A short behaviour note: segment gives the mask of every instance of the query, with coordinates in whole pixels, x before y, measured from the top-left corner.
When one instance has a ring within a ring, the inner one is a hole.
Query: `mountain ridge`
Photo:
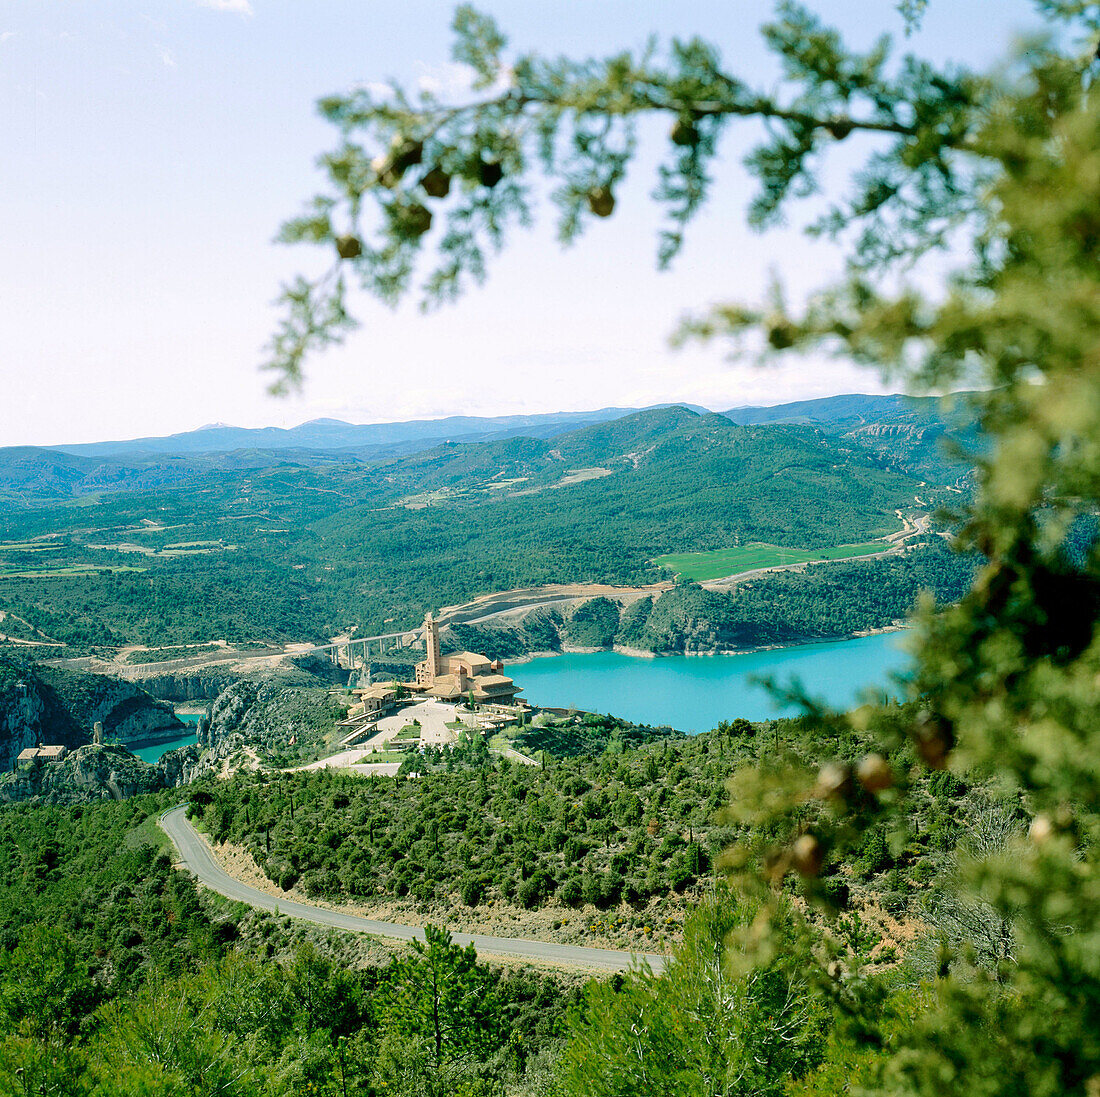
[[[240,449],[279,451],[298,450],[357,450],[367,447],[440,441],[478,441],[510,436],[545,437],[662,408],[684,407],[699,414],[719,414],[739,424],[798,423],[809,425],[854,426],[867,421],[918,422],[939,418],[939,397],[912,397],[901,394],[876,395],[849,393],[772,405],[746,405],[715,412],[694,403],[672,401],[639,407],[610,406],[593,410],[486,416],[449,416],[443,418],[357,424],[329,417],[318,417],[289,428],[275,427],[245,428],[219,422],[168,435],[79,443],[63,443],[40,446],[0,447],[0,455],[12,449],[35,449],[88,457],[113,457],[137,454],[197,454],[227,452]]]
[[[245,428],[215,423],[192,431],[131,439],[34,447],[77,456],[102,457],[136,453],[189,454],[224,452],[244,448],[277,451],[289,449],[327,449],[342,450],[404,442],[442,440],[469,440],[504,434],[522,435],[526,432],[564,432],[578,427],[621,418],[650,408],[607,407],[590,411],[544,413],[527,415],[486,416],[451,416],[438,419],[420,419],[388,423],[354,424],[332,418],[316,418],[290,428],[273,427]],[[679,405],[659,404],[653,408]]]

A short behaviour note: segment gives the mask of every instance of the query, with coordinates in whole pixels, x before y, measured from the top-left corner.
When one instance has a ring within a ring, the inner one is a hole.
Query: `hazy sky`
[[[0,380],[0,445],[44,444],[170,433],[212,422],[288,426],[321,415],[362,422],[461,414],[500,414],[685,400],[721,408],[851,391],[879,391],[875,376],[831,361],[766,371],[726,361],[719,346],[670,351],[666,340],[680,315],[718,299],[755,299],[773,267],[797,290],[810,289],[838,269],[837,256],[824,244],[811,245],[792,229],[757,237],[745,230],[743,214],[750,187],[738,165],[747,141],[735,136],[724,147],[714,195],[671,272],[655,271],[657,212],[648,200],[663,122],[620,195],[618,212],[566,253],[558,249],[550,216],[519,235],[492,265],[488,284],[427,318],[410,304],[393,312],[364,296],[354,303],[363,325],[344,345],[311,361],[304,393],[281,401],[268,397],[257,367],[275,319],[271,304],[282,279],[317,265],[306,250],[271,243],[280,221],[296,212],[320,182],[314,161],[335,136],[313,111],[318,96],[388,77],[453,85],[463,77],[449,62],[451,4],[422,0],[0,0]],[[769,82],[775,77],[755,29],[771,6],[757,0],[676,3],[633,0],[483,0],[479,6],[499,18],[515,50],[602,54],[643,43],[649,34],[702,35],[719,45],[730,69]],[[1007,50],[1014,32],[1034,23],[1026,0],[932,0],[923,29],[904,48],[983,66]],[[821,0],[814,6],[864,47],[881,30],[902,31],[892,0]]]

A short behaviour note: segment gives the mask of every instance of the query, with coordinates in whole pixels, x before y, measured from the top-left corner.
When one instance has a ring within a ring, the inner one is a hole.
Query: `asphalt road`
[[[158,822],[178,850],[181,862],[206,886],[222,895],[255,907],[338,929],[406,940],[424,940],[423,928],[373,920],[303,903],[277,898],[241,882],[227,874],[217,863],[207,843],[185,816],[186,804],[165,812]],[[666,959],[663,955],[625,952],[524,939],[452,932],[453,941],[462,947],[472,943],[479,953],[534,960],[598,971],[624,971],[645,960],[656,973],[663,969]]]

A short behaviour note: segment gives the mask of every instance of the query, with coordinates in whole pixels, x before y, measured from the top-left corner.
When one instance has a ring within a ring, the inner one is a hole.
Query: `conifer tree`
[[[333,187],[282,231],[286,241],[310,241],[333,249],[334,267],[323,279],[291,285],[269,363],[282,387],[299,382],[305,355],[348,331],[347,279],[391,302],[416,286],[426,305],[444,302],[484,276],[491,252],[531,216],[528,183],[539,173],[552,182],[562,242],[573,240],[589,219],[609,216],[635,151],[635,120],[644,115],[665,115],[670,133],[655,198],[667,214],[657,262],[672,262],[692,218],[711,195],[709,166],[726,131],[743,119],[765,119],[766,136],[745,162],[758,187],[748,221],[763,230],[816,185],[829,148],[857,136],[868,153],[845,193],[812,228],[847,250],[847,275],[797,309],[777,289],[760,301],[722,305],[685,323],[679,338],[729,338],[763,358],[824,346],[919,391],[971,387],[983,435],[974,497],[954,514],[958,546],[983,561],[972,587],[956,607],[923,609],[911,707],[817,717],[865,738],[865,757],[855,765],[839,760],[809,774],[779,758],[736,779],[734,810],[775,840],[730,857],[742,888],[757,882],[766,905],[795,873],[812,899],[821,865],[855,850],[870,827],[902,840],[910,788],[921,768],[963,771],[1013,797],[1027,825],[1004,846],[962,862],[955,887],[961,902],[979,900],[1004,922],[1013,944],[991,967],[962,945],[946,949],[913,1024],[883,1032],[884,986],[849,963],[822,961],[821,993],[849,1020],[852,1039],[883,1045],[875,1087],[896,1094],[1100,1094],[1100,555],[1095,517],[1100,507],[1100,100],[1094,85],[1100,8],[1087,0],[1035,0],[1051,29],[995,72],[977,73],[894,55],[887,38],[860,54],[802,5],[785,0],[761,32],[783,66],[781,89],[762,92],[724,67],[715,47],[696,38],[634,55],[576,61],[506,53],[507,42],[493,21],[465,6],[456,12],[454,57],[476,74],[468,103],[412,98],[396,87],[382,100],[362,90],[321,101],[320,110],[340,131],[340,145],[324,159]],[[937,248],[956,256],[956,269],[940,292],[924,292],[906,272]],[[905,3],[905,18],[919,20],[923,3]]]

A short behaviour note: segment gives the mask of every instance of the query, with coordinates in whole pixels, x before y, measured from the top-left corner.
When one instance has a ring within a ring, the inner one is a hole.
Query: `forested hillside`
[[[565,1036],[567,1010],[582,999],[575,979],[489,967],[436,931],[423,951],[396,952],[320,933],[201,894],[190,876],[175,869],[153,820],[171,802],[164,794],[70,808],[8,806],[0,814],[0,1090],[6,1093],[94,1094],[100,1097],[218,1093],[272,1097],[360,1092],[370,1084],[387,1093],[427,1093],[440,1075],[487,1092],[546,1069],[539,1058],[558,1051]]]
[[[183,477],[179,486],[101,495],[94,504],[10,511],[0,519],[0,606],[46,639],[83,649],[132,643],[172,644],[224,638],[238,642],[325,638],[349,627],[368,634],[414,624],[426,609],[517,586],[572,581],[641,584],[665,577],[652,559],[668,551],[703,550],[756,541],[811,548],[858,542],[898,530],[897,511],[935,501],[918,481],[862,449],[803,426],[741,427],[719,416],[668,407],[547,439],[519,438],[475,444],[444,444],[423,453],[376,463],[309,462],[305,457],[237,454],[189,473],[191,458],[162,474]]]
[[[192,788],[193,817],[215,840],[244,846],[273,883],[313,898],[370,903],[401,901],[412,916],[473,919],[482,906],[557,910],[560,938],[646,950],[655,941],[676,939],[696,890],[710,881],[724,849],[756,847],[764,837],[723,812],[731,774],[767,767],[769,759],[819,761],[838,748],[843,761],[855,765],[867,745],[849,731],[842,742],[822,740],[820,725],[810,719],[723,723],[714,731],[691,737],[666,729],[637,728],[609,716],[578,714],[525,729],[518,742],[543,760],[536,768],[498,759],[474,742],[451,751],[430,750],[409,766],[421,774],[416,780],[369,779],[328,771],[237,778]],[[1017,825],[1018,805],[944,773],[920,777],[906,839],[871,832],[857,854],[827,861],[815,886],[833,903],[868,913],[869,903],[898,917],[929,909],[930,889],[968,825],[990,810],[1009,831]],[[900,773],[914,765],[913,747],[905,746],[886,761]],[[801,824],[810,828],[829,806],[808,804]]]
[[[923,593],[946,606],[962,596],[974,576],[975,560],[956,554],[940,543],[916,549],[905,556],[813,567],[804,572],[780,572],[747,581],[727,591],[710,590],[686,581],[656,596],[648,595],[624,604],[607,597],[592,598],[572,610],[536,609],[513,625],[450,625],[448,631],[455,648],[481,651],[505,660],[527,653],[560,650],[564,645],[599,648],[620,647],[666,654],[719,651],[847,637],[856,632],[887,627],[911,615]]]

